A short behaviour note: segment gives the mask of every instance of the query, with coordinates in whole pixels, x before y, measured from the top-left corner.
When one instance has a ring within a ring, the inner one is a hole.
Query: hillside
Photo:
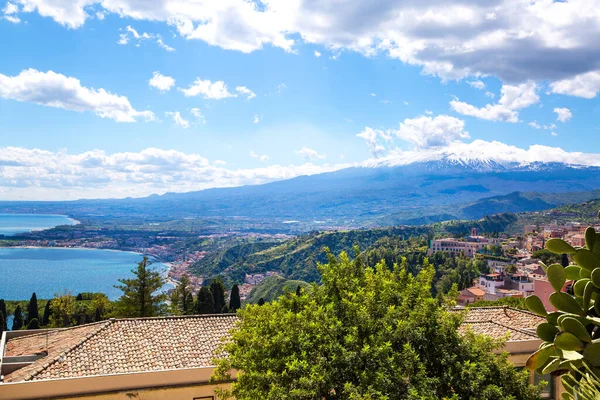
[[[269,276],[255,287],[254,287],[249,295],[246,299],[246,303],[257,303],[262,298],[266,301],[271,301],[276,299],[287,291],[288,292],[295,292],[298,286],[304,289],[311,288],[309,283],[299,280],[288,280],[279,276]]]
[[[333,253],[337,254],[343,251],[352,252],[354,246],[358,246],[361,252],[383,237],[396,237],[402,239],[421,236],[429,237],[434,233],[430,227],[394,227],[361,230],[316,232],[295,237],[282,243],[249,254],[247,246],[237,246],[226,251],[228,263],[223,263],[201,260],[192,267],[195,273],[209,277],[216,275],[221,275],[227,283],[243,282],[245,274],[258,273],[269,271],[275,271],[289,279],[302,280],[312,282],[319,280],[319,275],[316,267],[318,262],[326,262],[326,258],[323,248],[328,247]]]

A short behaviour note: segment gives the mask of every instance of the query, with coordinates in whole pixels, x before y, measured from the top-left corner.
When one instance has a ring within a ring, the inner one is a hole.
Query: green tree
[[[34,292],[32,295],[28,304],[27,310],[27,314],[26,323],[29,327],[29,323],[34,319],[39,320],[38,306],[36,293]]]
[[[239,309],[241,308],[241,301],[240,297],[239,288],[237,284],[234,284],[231,291],[229,305],[229,311],[234,313]]]
[[[227,356],[217,361],[215,380],[227,379],[231,370],[239,371],[231,391],[219,391],[221,399],[232,395],[239,399],[283,399],[287,400],[320,399],[384,399],[393,400],[440,399],[464,400],[537,399],[538,389],[529,385],[527,372],[516,370],[504,355],[496,355],[492,352],[500,343],[469,333],[463,336],[457,332],[463,315],[450,312],[430,294],[435,269],[425,260],[417,277],[407,271],[406,261],[390,270],[383,261],[373,268],[365,266],[358,257],[352,260],[343,252],[338,259],[328,252],[328,264],[319,266],[323,284],[299,296],[289,292],[276,301],[259,306],[250,305],[238,311],[240,323],[223,349]]]
[[[265,303],[265,302],[264,298],[261,297],[258,302],[257,305],[260,306],[264,305]]]
[[[220,313],[224,312],[226,307],[225,296],[225,287],[221,279],[219,278],[211,283],[210,288],[211,292],[213,296],[214,306],[214,313]]]
[[[547,265],[553,264],[556,263],[560,263],[562,258],[562,255],[553,253],[546,248],[547,249],[536,250],[538,251],[533,252],[531,257],[537,259]]]
[[[189,279],[187,275],[183,275],[180,280],[178,284],[174,290],[171,297],[171,310],[172,314],[177,315],[189,315],[194,313],[194,307],[192,293],[193,288]]]
[[[0,313],[2,313],[4,319],[3,321],[5,328],[5,330],[8,330],[7,327],[8,316],[7,309],[4,299],[0,299]]]
[[[213,314],[215,309],[213,295],[209,287],[201,287],[200,291],[199,291],[197,296],[197,300],[195,304],[195,310],[197,314]]]
[[[1,337],[3,332],[8,330],[6,324],[6,320],[4,317],[4,315],[0,309],[0,337]]]
[[[50,321],[50,317],[52,312],[51,307],[51,302],[49,299],[46,304],[44,310],[44,312],[42,320],[42,325],[45,326],[49,325]]]
[[[60,293],[55,293],[54,297],[51,301],[50,306],[49,326],[57,328],[64,327],[69,327],[76,324],[75,314],[76,310],[76,301],[74,296],[66,290]]]
[[[135,277],[127,279],[119,279],[120,285],[115,285],[115,288],[120,289],[123,293],[115,304],[115,315],[119,317],[151,317],[165,314],[165,302],[167,295],[160,291],[165,283],[165,281],[160,272],[154,269],[150,268],[151,263],[145,256],[136,269],[131,271]]]
[[[20,305],[17,305],[13,315],[13,322],[12,329],[13,331],[18,330],[19,330],[23,327],[24,323],[24,318],[22,310]]]
[[[28,322],[27,329],[33,330],[34,329],[40,329],[40,327],[38,319],[35,319],[35,318]]]

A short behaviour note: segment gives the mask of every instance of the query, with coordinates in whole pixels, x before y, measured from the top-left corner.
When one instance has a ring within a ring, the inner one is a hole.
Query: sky
[[[387,161],[397,164],[437,154],[478,155],[516,162],[555,161],[600,166],[600,9],[594,0],[367,0],[10,0],[0,0],[0,157],[0,200],[56,200],[140,196],[260,183]]]

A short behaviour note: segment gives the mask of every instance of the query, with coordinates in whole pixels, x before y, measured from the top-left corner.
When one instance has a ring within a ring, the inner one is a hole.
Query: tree
[[[226,307],[225,298],[225,288],[222,281],[219,277],[218,279],[212,282],[210,288],[211,292],[213,296],[214,304],[214,313],[220,313],[224,312]]]
[[[46,306],[45,304],[44,312],[42,320],[42,325],[45,326],[49,325],[50,321],[50,317],[52,312],[51,307],[51,301],[47,301]]]
[[[3,321],[5,328],[5,330],[9,330],[7,328],[8,324],[7,326],[8,317],[6,305],[4,299],[0,299],[0,313],[2,313],[4,319]]]
[[[28,322],[27,329],[33,330],[34,329],[40,329],[40,327],[38,319],[35,318]]]
[[[593,227],[588,227],[585,233],[585,247],[575,248],[561,239],[550,239],[546,244],[546,250],[557,255],[568,254],[575,263],[565,268],[563,264],[542,265],[554,292],[549,297],[549,301],[558,311],[548,313],[539,297],[534,295],[526,298],[526,304],[530,311],[547,319],[542,323],[537,327],[537,334],[543,342],[538,350],[530,356],[526,364],[527,368],[545,374],[562,375],[562,383],[568,393],[563,394],[563,399],[590,399],[598,397],[588,395],[596,385],[596,394],[600,377],[600,331],[598,327],[600,320],[600,236]],[[561,291],[567,279],[575,281],[572,294]]]
[[[136,269],[131,270],[135,277],[128,279],[119,279],[120,285],[115,285],[115,288],[119,289],[123,292],[122,296],[118,299],[115,305],[115,314],[120,317],[152,317],[165,314],[165,306],[164,302],[168,296],[160,291],[165,283],[165,281],[160,272],[150,268],[151,263],[145,256]]]
[[[548,265],[556,263],[560,263],[562,258],[561,254],[557,254],[553,253],[546,248],[547,249],[536,250],[538,251],[533,252],[531,257],[539,260],[545,264]]]
[[[239,288],[237,284],[234,284],[231,291],[229,305],[229,311],[234,313],[239,309],[241,308],[241,301],[240,297]]]
[[[29,327],[29,323],[34,319],[39,320],[38,306],[36,293],[34,292],[32,295],[28,304],[27,311],[27,316],[26,323]]]
[[[232,340],[221,348],[228,356],[218,360],[214,380],[228,379],[231,369],[239,372],[231,390],[221,390],[218,395],[223,398],[233,395],[239,400],[264,398],[293,400],[310,399],[372,399],[402,400],[407,399],[497,400],[504,399],[536,400],[539,390],[529,385],[527,372],[516,370],[504,355],[496,355],[492,352],[500,343],[467,332],[464,337],[457,331],[463,315],[449,312],[431,294],[434,269],[426,259],[416,277],[409,273],[405,261],[391,269],[382,261],[373,268],[366,267],[358,257],[353,260],[344,253],[337,257],[328,252],[328,264],[318,266],[322,276],[322,284],[299,296],[289,292],[277,300],[260,306],[250,305],[238,311],[240,321],[237,329],[232,332]]]
[[[72,293],[64,289],[64,291],[60,293],[55,293],[54,298],[51,300],[49,322],[49,326],[57,328],[64,327],[69,327],[76,324],[75,314],[76,310],[76,300]]]
[[[197,299],[195,306],[196,314],[213,314],[215,309],[213,295],[209,287],[201,287],[200,291],[198,292]]]
[[[18,330],[19,330],[23,327],[24,323],[24,319],[22,310],[20,305],[17,305],[13,315],[13,322],[12,329],[13,331]]]
[[[102,311],[98,308],[95,309],[94,322],[97,322],[102,320],[101,312]]]
[[[5,322],[6,320],[4,317],[4,315],[1,310],[0,313],[0,337],[1,337],[3,332],[8,330]]]
[[[182,276],[177,286],[173,292],[171,298],[171,312],[175,315],[189,315],[194,313],[194,307],[192,293],[193,288],[187,275],[182,275]]]
[[[264,298],[261,297],[258,302],[257,305],[260,306],[264,305],[265,303],[265,302]]]

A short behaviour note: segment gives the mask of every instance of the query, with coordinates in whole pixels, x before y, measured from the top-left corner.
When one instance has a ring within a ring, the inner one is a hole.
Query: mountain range
[[[71,214],[85,211],[108,214],[126,211],[133,214],[175,217],[235,217],[274,219],[292,224],[296,221],[311,222],[333,221],[341,226],[364,226],[426,223],[449,219],[476,218],[495,213],[542,210],[561,204],[576,203],[600,197],[600,167],[556,162],[519,162],[493,159],[487,155],[466,154],[453,154],[441,154],[419,159],[389,159],[318,175],[306,176],[260,185],[213,189],[184,193],[169,193],[142,198],[113,200],[82,200],[70,202],[39,202],[35,204],[40,211],[68,205]]]

